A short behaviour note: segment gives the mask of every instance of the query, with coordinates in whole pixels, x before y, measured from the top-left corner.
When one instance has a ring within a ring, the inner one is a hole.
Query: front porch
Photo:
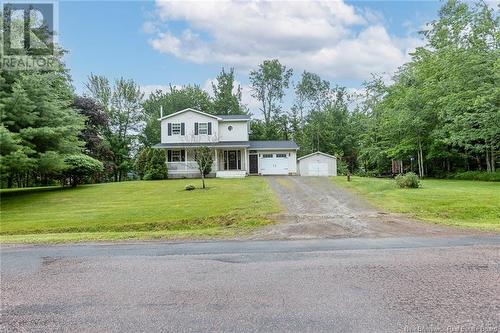
[[[234,178],[246,177],[248,168],[247,149],[237,148],[218,149],[213,149],[214,157],[211,171],[207,177]],[[180,149],[167,149],[167,165],[169,178],[196,178],[200,177],[197,163],[194,158],[194,149],[190,148]]]

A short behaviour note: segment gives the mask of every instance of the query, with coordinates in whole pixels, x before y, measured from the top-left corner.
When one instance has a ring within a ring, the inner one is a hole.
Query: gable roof
[[[319,155],[317,154],[332,158],[336,159],[336,156],[331,155],[318,151],[317,151],[301,157],[296,160],[299,160],[310,157],[314,155]]]
[[[297,149],[299,148],[297,144],[293,141],[281,140],[270,140],[268,141],[249,141],[250,145],[250,149]]]
[[[184,109],[168,115],[166,115],[160,118],[158,118],[159,121],[172,117],[176,115],[190,111],[193,112],[200,114],[220,120],[223,119],[218,116],[210,114],[194,109],[190,108],[185,108],[187,109]]]

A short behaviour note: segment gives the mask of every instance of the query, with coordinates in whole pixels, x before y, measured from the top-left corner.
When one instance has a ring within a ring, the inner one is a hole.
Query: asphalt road
[[[149,332],[153,331],[194,332],[220,331],[241,332],[265,331],[271,332],[497,332],[500,327],[500,237],[411,238],[396,238],[278,241],[179,243],[150,242],[146,243],[1,247],[1,268],[2,332],[23,331]]]

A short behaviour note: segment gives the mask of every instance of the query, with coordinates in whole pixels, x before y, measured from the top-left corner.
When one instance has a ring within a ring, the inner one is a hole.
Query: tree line
[[[252,95],[258,102],[259,110],[251,124],[251,140],[295,140],[300,148],[299,155],[320,151],[338,156],[340,172],[367,175],[382,175],[397,172],[415,171],[421,176],[441,177],[454,172],[473,170],[496,172],[500,139],[500,94],[499,19],[497,13],[482,2],[472,3],[448,0],[440,9],[438,18],[422,31],[426,44],[411,54],[411,60],[399,68],[390,81],[377,74],[363,84],[362,92],[354,92],[307,71],[301,73],[297,82],[293,82],[293,70],[276,59],[265,60],[248,74]],[[215,114],[245,114],[250,112],[242,100],[242,88],[236,84],[234,69],[222,70],[212,85],[211,95],[198,85],[172,86],[166,91],[158,90],[145,97],[138,84],[132,80],[121,78],[111,82],[107,77],[90,74],[82,97],[75,94],[68,71],[61,59],[63,51],[59,53],[59,71],[2,71],[0,75],[0,110],[1,114],[0,139],[1,187],[20,187],[46,185],[58,183],[73,185],[83,182],[121,181],[132,178],[162,179],[166,177],[163,152],[149,148],[160,141],[159,109],[166,115],[189,107]],[[288,93],[293,93],[292,103],[284,103]]]

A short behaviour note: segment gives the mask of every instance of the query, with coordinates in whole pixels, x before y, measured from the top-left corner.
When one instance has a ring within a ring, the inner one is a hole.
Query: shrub
[[[69,155],[65,157],[64,161],[66,165],[65,174],[70,180],[71,186],[76,186],[82,182],[86,177],[90,177],[94,175],[99,172],[103,172],[103,163],[89,156],[82,154],[76,154],[74,155]]]
[[[378,172],[373,170],[367,171],[360,169],[354,173],[356,174],[354,175],[361,177],[376,177],[378,176]]]
[[[343,160],[339,159],[337,159],[337,174],[340,175],[347,175],[349,170],[348,167],[347,163]]]
[[[418,188],[420,185],[418,176],[414,173],[413,172],[409,172],[403,175],[399,175],[395,178],[397,186],[400,188]]]
[[[354,173],[355,176],[362,177],[368,177],[368,172],[364,170],[360,169],[358,170]]]
[[[489,181],[493,181],[497,182],[500,181],[500,171],[493,172],[473,171],[466,171],[468,172],[463,172],[457,173],[451,176],[450,178],[460,180],[470,180]]]
[[[195,186],[191,184],[187,184],[185,187],[186,192],[187,191],[190,191],[195,190]]]
[[[146,180],[159,180],[167,178],[168,174],[166,163],[166,157],[165,150],[159,149],[149,149],[148,156],[143,179]]]
[[[143,179],[145,174],[148,161],[148,157],[150,148],[143,148],[138,154],[134,163],[134,167],[140,179]]]

